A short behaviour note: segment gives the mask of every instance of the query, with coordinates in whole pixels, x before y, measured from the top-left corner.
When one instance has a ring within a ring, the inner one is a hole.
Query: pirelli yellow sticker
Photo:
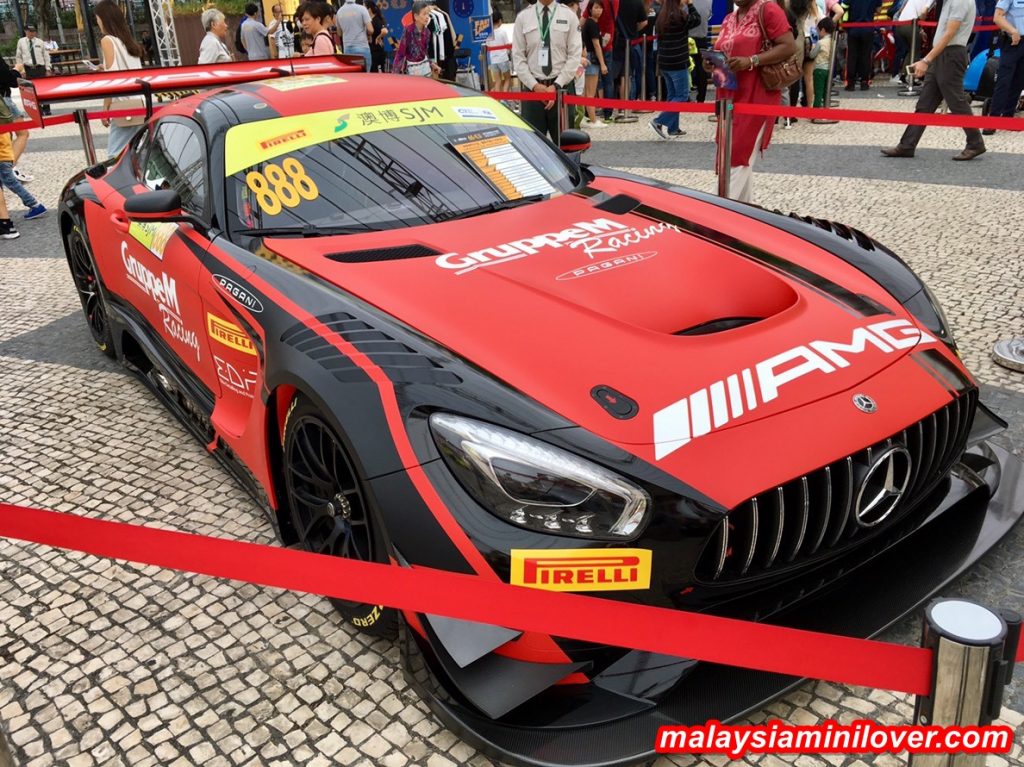
[[[251,340],[240,327],[228,321],[207,312],[207,327],[209,337],[227,347],[255,356],[257,355],[255,347]]]
[[[132,222],[129,227],[129,235],[149,250],[157,259],[162,260],[168,242],[178,228],[178,224],[165,222]]]
[[[603,591],[648,589],[650,585],[652,554],[650,550],[640,549],[567,549],[531,550],[513,549],[511,553],[511,584],[553,591]]]
[[[522,120],[496,100],[481,96],[475,97],[408,102],[362,107],[276,118],[236,125],[228,130],[225,146],[225,175],[231,176],[292,151],[336,139],[404,127],[446,124],[461,125],[499,125],[529,129]]]

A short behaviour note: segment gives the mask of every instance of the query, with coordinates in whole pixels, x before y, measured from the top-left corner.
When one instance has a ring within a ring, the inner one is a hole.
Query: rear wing
[[[45,124],[41,107],[55,103],[142,95],[144,99],[148,117],[152,115],[152,97],[154,93],[235,85],[260,80],[310,74],[324,75],[365,71],[362,56],[328,55],[316,57],[236,62],[219,64],[91,73],[18,81],[24,108],[31,120],[42,128]]]

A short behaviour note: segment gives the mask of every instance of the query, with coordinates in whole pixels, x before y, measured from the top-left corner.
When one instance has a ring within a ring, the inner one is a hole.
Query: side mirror
[[[181,201],[179,193],[173,190],[155,190],[128,197],[123,208],[128,220],[141,222],[150,221],[158,221],[191,220],[191,217],[184,215],[181,208]]]
[[[559,145],[561,150],[567,154],[578,154],[590,148],[591,144],[591,140],[589,134],[581,130],[569,129],[561,132],[559,138]]]

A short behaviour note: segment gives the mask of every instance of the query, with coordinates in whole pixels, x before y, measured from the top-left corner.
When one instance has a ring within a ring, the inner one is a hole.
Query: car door
[[[139,192],[173,189],[181,197],[182,211],[195,217],[196,222],[130,221],[114,200],[106,201],[115,240],[119,240],[117,262],[112,272],[120,278],[120,285],[115,287],[140,313],[166,348],[210,391],[216,395],[218,378],[210,353],[203,308],[197,283],[202,257],[209,246],[205,227],[199,223],[209,221],[209,205],[206,142],[201,128],[193,121],[179,116],[156,121],[145,140],[141,138],[135,148],[134,172],[139,183],[134,187]]]

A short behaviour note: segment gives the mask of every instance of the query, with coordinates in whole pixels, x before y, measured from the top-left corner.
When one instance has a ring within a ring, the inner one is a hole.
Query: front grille
[[[832,556],[889,529],[908,514],[941,477],[945,476],[964,450],[977,403],[977,392],[972,389],[932,414],[891,437],[840,460],[753,497],[731,510],[712,534],[697,566],[697,578],[705,582],[728,582],[772,574]],[[868,528],[856,519],[855,498],[869,468],[885,452],[898,445],[906,450],[910,460],[910,476],[896,507],[878,523]]]

